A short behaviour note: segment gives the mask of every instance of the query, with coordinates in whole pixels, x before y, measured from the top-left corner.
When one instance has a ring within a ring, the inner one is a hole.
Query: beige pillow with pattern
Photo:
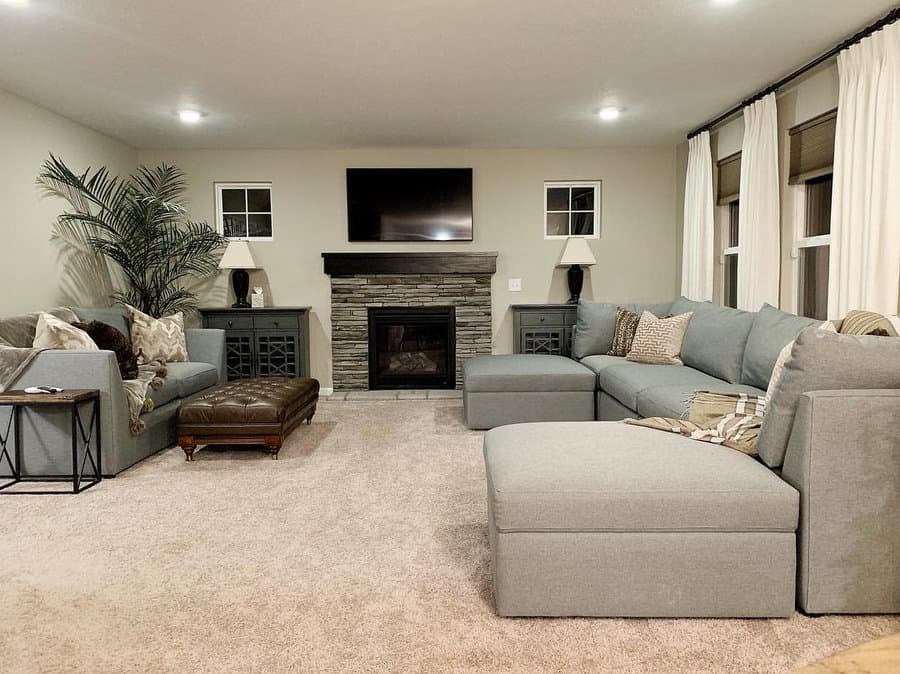
[[[680,354],[685,333],[693,312],[689,312],[668,318],[659,318],[648,311],[644,311],[640,319],[631,348],[625,359],[629,361],[653,364],[660,364],[683,365]]]
[[[38,316],[33,344],[33,348],[93,351],[99,351],[99,347],[86,332],[46,312],[41,312]]]
[[[139,364],[145,364],[156,359],[163,362],[183,362],[187,360],[187,352],[184,328],[183,313],[181,312],[157,319],[130,306],[127,307],[131,320],[131,327],[132,349],[138,356]]]

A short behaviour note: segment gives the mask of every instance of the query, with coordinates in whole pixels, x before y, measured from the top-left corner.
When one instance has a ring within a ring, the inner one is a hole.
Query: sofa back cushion
[[[592,355],[606,355],[612,346],[616,323],[617,307],[622,307],[639,315],[645,310],[651,311],[656,316],[663,317],[669,314],[672,302],[648,303],[616,303],[580,301],[577,307],[577,319],[573,339],[572,354],[574,358],[579,359]]]
[[[676,315],[689,312],[694,312],[685,334],[681,350],[681,358],[686,365],[733,384],[741,383],[745,349],[754,320],[755,314],[726,307],[719,306],[709,302],[698,302],[682,297],[672,305],[672,313]]]
[[[126,316],[124,309],[120,307],[113,307],[111,308],[75,308],[74,311],[80,321],[87,323],[94,321],[98,321],[110,325],[115,328],[131,342],[130,327],[130,322]]]
[[[764,304],[760,311],[754,316],[743,357],[741,383],[766,389],[776,362],[781,351],[786,345],[797,338],[801,331],[808,327],[821,326],[821,321],[786,313],[768,304]]]
[[[792,429],[797,406],[802,395],[807,392],[823,390],[900,389],[900,340],[873,336],[844,335],[814,328],[802,330],[795,343],[765,413],[758,441],[758,456],[772,468],[782,465]]]

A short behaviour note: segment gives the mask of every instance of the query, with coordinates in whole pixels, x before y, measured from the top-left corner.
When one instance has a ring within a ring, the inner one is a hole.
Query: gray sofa
[[[656,314],[694,312],[683,346],[684,366],[643,365],[604,355],[612,340],[616,305],[581,303],[573,350],[580,362],[552,356],[497,356],[463,363],[466,418],[471,427],[492,426],[484,441],[495,602],[500,615],[695,617],[788,616],[796,606],[809,613],[900,612],[900,443],[900,342],[892,338],[860,338],[860,348],[823,362],[822,390],[800,390],[786,428],[783,414],[767,416],[763,429],[767,444],[758,460],[724,447],[624,424],[572,422],[566,415],[552,422],[553,413],[577,410],[578,419],[609,421],[641,416],[681,417],[694,390],[763,392],[780,349],[815,322],[765,307],[756,314],[682,300],[650,307]],[[591,372],[595,383],[593,415],[570,400],[577,372],[573,364]],[[537,404],[515,405],[519,391],[544,400],[539,423],[521,423]],[[806,331],[800,339],[810,341],[821,331]]]
[[[182,399],[214,386],[225,379],[225,347],[224,330],[188,329],[186,335],[189,362],[168,364],[168,372],[162,389],[150,391],[156,407],[140,418],[147,424],[145,431],[135,437],[129,431],[129,415],[120,373],[114,353],[110,351],[89,352],[83,351],[51,350],[40,352],[20,375],[13,388],[49,384],[69,389],[90,388],[100,389],[101,404],[102,472],[106,477],[114,475],[175,442],[175,416]],[[31,474],[64,474],[71,471],[69,417],[67,412],[24,410],[22,436],[24,447],[23,468]],[[75,308],[75,313],[84,321],[97,320],[112,325],[130,337],[129,321],[120,309]],[[9,411],[0,409],[0,424],[5,429]]]

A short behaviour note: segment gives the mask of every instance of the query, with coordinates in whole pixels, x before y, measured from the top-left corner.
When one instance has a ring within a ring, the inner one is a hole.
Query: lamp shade
[[[592,265],[596,264],[596,260],[585,238],[573,237],[567,240],[558,266],[585,265]]]
[[[259,267],[254,258],[251,250],[247,241],[239,240],[231,240],[228,244],[219,264],[219,269],[258,269]]]

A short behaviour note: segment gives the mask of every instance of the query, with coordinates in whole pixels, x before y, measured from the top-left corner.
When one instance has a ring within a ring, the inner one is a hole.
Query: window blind
[[[718,177],[717,200],[717,205],[725,205],[733,202],[739,200],[741,167],[741,153],[739,152],[717,161],[717,167]]]
[[[833,110],[794,127],[789,130],[790,146],[790,159],[789,184],[794,185],[803,183],[809,180],[833,173],[834,152],[837,110]]]

